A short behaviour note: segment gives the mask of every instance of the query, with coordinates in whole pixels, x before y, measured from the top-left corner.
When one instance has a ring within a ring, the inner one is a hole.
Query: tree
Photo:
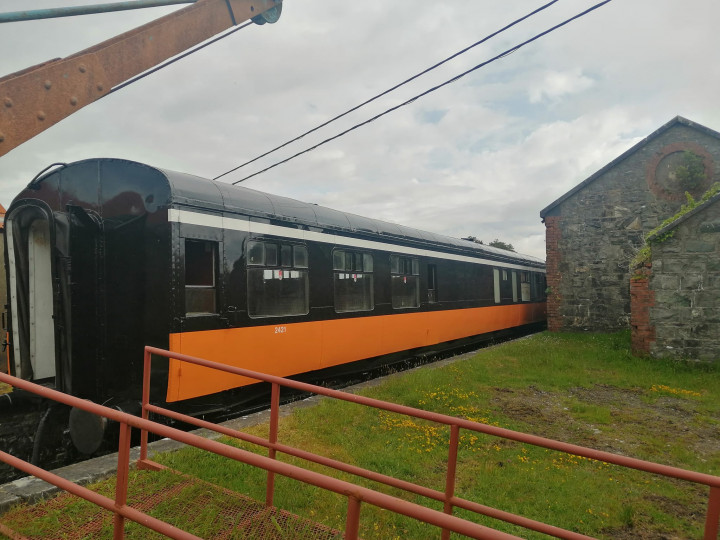
[[[506,243],[496,238],[496,239],[491,242],[487,244],[488,246],[506,250],[516,252],[512,244]],[[468,236],[461,239],[465,240],[480,244],[485,245],[483,241],[474,236]]]
[[[483,244],[483,241],[474,236],[467,236],[460,239],[464,240],[480,244]]]
[[[514,252],[515,250],[512,244],[503,242],[496,238],[495,240],[494,240],[488,244],[489,246]]]

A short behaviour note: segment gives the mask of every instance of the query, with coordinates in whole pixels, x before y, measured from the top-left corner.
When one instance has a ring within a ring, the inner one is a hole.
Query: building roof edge
[[[678,115],[634,145],[629,149],[594,173],[589,177],[551,203],[540,211],[540,216],[543,220],[550,211],[581,190],[619,163],[643,147],[663,133],[676,125],[683,125],[700,131],[710,136],[720,139],[720,132],[711,129]]]

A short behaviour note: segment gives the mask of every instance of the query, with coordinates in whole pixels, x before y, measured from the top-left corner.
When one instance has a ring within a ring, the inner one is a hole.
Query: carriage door
[[[35,380],[50,378],[56,375],[53,280],[52,275],[52,246],[49,222],[46,213],[35,206],[18,209],[8,220],[7,239],[12,330],[12,339],[15,373],[18,377]]]
[[[49,225],[47,221],[38,219],[32,222],[28,237],[29,302],[30,334],[30,359],[35,379],[42,379],[55,376],[55,336],[53,320],[53,294],[51,264],[51,248]]]

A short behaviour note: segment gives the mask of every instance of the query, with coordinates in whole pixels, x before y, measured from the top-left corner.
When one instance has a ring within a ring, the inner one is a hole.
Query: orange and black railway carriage
[[[6,215],[10,337],[9,368],[18,377],[49,383],[61,390],[98,402],[124,407],[140,400],[143,346],[147,344],[236,366],[281,376],[332,374],[356,369],[410,352],[435,351],[497,332],[542,323],[545,319],[545,268],[539,259],[218,182],[118,159],[93,159],[57,167],[37,177],[13,202]],[[197,414],[229,410],[249,395],[253,381],[185,364],[155,360],[151,398]]]

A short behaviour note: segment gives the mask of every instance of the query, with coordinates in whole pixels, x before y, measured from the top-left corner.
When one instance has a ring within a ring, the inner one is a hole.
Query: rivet
[[[44,86],[47,90],[51,89],[52,85],[52,82],[49,80],[47,80],[44,82]]]
[[[72,96],[70,99],[70,104],[74,106],[77,105],[78,100],[77,99],[75,96]]]
[[[37,119],[41,121],[45,120],[46,116],[44,112],[45,111],[38,111],[37,115]]]
[[[10,97],[6,97],[4,101],[4,103],[7,108],[11,108],[13,106],[13,102]]]
[[[98,84],[97,86],[97,90],[100,92],[102,92],[104,88],[102,84]]]
[[[84,64],[80,64],[78,67],[78,68],[81,73],[85,73],[86,71],[86,66]]]
[[[4,134],[0,132],[0,143],[3,142],[4,142],[5,138]]]

